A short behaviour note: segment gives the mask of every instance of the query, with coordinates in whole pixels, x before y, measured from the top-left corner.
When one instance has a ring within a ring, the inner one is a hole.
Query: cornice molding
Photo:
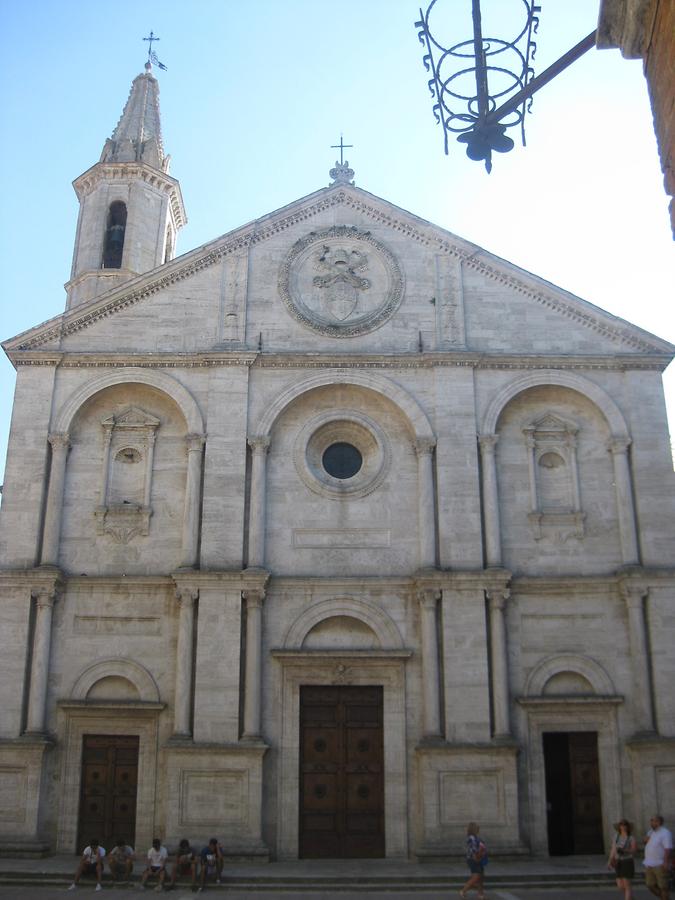
[[[72,182],[79,201],[93,190],[100,183],[104,181],[111,181],[140,180],[151,187],[169,195],[175,224],[179,228],[187,223],[180,187],[178,180],[164,172],[146,164],[134,162],[98,162]]]
[[[462,264],[560,314],[616,342],[632,347],[635,351],[668,353],[675,350],[669,343],[625,323],[611,321],[614,317],[599,310],[559,288],[549,287],[538,278],[492,256],[482,257],[487,252],[454,236],[448,232],[357,188],[341,186],[327,188],[264,218],[253,222],[152,271],[86,304],[86,311],[78,307],[18,336],[5,344],[6,349],[32,349],[51,340],[75,333],[166,288],[178,283],[236,253],[243,251],[337,206],[347,207],[437,253],[446,253],[460,260]],[[146,170],[166,182],[170,177],[149,167],[131,164],[141,170]],[[92,176],[90,170],[76,181]],[[125,167],[130,164],[97,164]]]
[[[671,360],[671,355],[652,353],[648,356],[538,356],[514,354],[486,353],[471,351],[445,351],[417,353],[263,353],[254,349],[237,348],[212,350],[190,353],[61,352],[33,350],[7,350],[7,355],[15,366],[49,366],[63,368],[116,368],[135,367],[165,369],[181,369],[241,366],[266,369],[322,370],[328,368],[355,369],[425,369],[465,367],[481,370],[529,370],[552,369],[560,370],[649,371],[663,372]]]

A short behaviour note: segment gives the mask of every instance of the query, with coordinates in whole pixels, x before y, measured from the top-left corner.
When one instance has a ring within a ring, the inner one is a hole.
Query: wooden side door
[[[300,688],[300,857],[305,858],[375,858],[384,856],[383,692],[381,687],[321,686]]]
[[[573,815],[574,852],[580,854],[595,854],[604,852],[597,741],[597,732],[575,732],[569,734],[570,775]]]
[[[80,809],[77,853],[93,838],[97,838],[107,851],[119,837],[133,846],[135,841],[135,828],[139,738],[135,736],[108,736],[84,735],[83,740]]]
[[[552,732],[543,734],[544,755],[546,775],[547,821],[549,852],[555,855],[603,853],[603,836],[598,754],[596,732]]]

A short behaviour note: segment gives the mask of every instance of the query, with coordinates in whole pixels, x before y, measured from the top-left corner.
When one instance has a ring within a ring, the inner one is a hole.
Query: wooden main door
[[[382,687],[308,686],[300,688],[300,832],[299,849],[301,858],[375,858],[384,856],[383,697]]]
[[[105,849],[109,850],[119,837],[134,847],[139,740],[138,736],[108,736],[84,735],[83,741],[81,789],[77,852],[81,853],[91,838],[97,838]]]
[[[548,840],[550,855],[587,854],[602,853],[604,849],[597,741],[597,732],[551,732],[543,734],[546,781]]]

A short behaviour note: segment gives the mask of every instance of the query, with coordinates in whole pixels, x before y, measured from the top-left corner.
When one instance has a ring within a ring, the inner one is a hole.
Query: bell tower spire
[[[121,117],[111,137],[106,141],[99,161],[73,182],[80,205],[71,276],[66,288],[68,295],[67,308],[71,308],[95,297],[135,276],[149,271],[173,258],[177,231],[187,222],[179,182],[169,175],[170,158],[163,149],[159,104],[159,83],[152,73],[152,63],[147,61],[144,72],[135,77]]]

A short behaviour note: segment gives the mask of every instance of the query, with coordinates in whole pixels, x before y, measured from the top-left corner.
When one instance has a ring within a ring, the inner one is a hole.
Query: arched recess
[[[404,414],[415,440],[435,441],[434,433],[426,413],[412,396],[393,381],[380,375],[364,372],[346,372],[335,368],[308,378],[302,378],[290,385],[269,405],[250,433],[259,439],[268,437],[275,422],[284,409],[298,397],[316,388],[338,384],[355,385],[383,395],[397,405]]]
[[[543,695],[546,683],[555,675],[566,672],[572,672],[580,675],[591,684],[595,694],[602,696],[613,696],[616,692],[610,677],[601,665],[588,657],[574,654],[562,654],[545,658],[530,672],[525,685],[525,697],[539,697]]]
[[[159,689],[153,677],[148,670],[137,662],[127,659],[114,658],[97,662],[85,669],[78,677],[71,690],[70,699],[77,701],[84,701],[94,684],[104,678],[111,677],[121,677],[132,683],[137,690],[141,701],[145,702],[160,703]]]
[[[186,420],[188,433],[202,435],[204,431],[204,422],[199,406],[190,392],[173,377],[165,373],[136,367],[130,367],[102,375],[87,382],[72,394],[61,407],[50,430],[57,433],[67,433],[77,412],[87,400],[104,389],[115,385],[135,383],[149,386],[170,396],[178,406]]]
[[[293,623],[287,632],[284,644],[285,649],[299,650],[310,631],[322,621],[339,616],[351,617],[365,623],[376,635],[382,649],[403,649],[403,642],[398,628],[394,622],[385,612],[375,605],[368,602],[350,597],[340,597],[320,602],[306,609]]]
[[[521,376],[502,388],[492,400],[484,416],[482,426],[482,435],[495,435],[498,419],[506,405],[517,395],[530,388],[550,385],[565,387],[580,393],[595,404],[608,423],[612,437],[628,439],[629,433],[624,417],[616,404],[605,390],[593,382],[577,374],[555,370],[539,370]]]

